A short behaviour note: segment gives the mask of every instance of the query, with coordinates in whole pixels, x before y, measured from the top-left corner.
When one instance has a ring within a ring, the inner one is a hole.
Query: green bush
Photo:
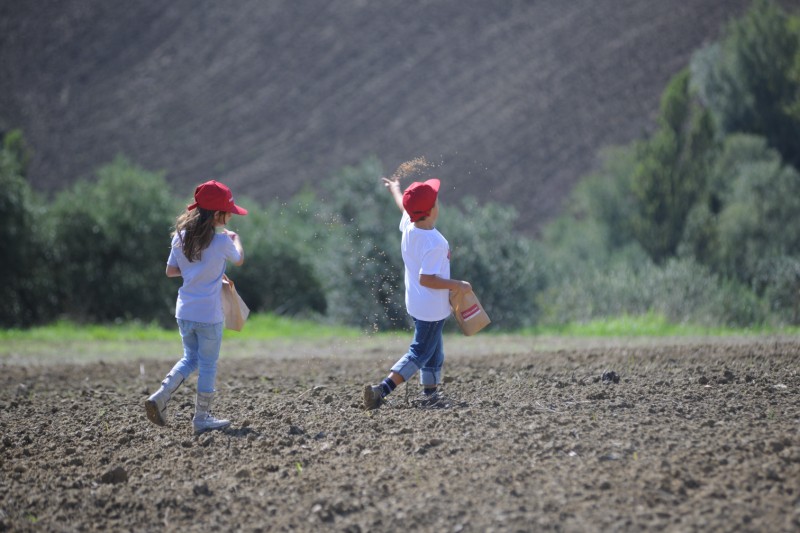
[[[323,248],[322,252],[315,255],[316,263],[315,268],[325,288],[329,316],[336,321],[373,330],[402,328],[409,324],[405,308],[403,288],[403,264],[400,252],[400,233],[398,229],[401,213],[379,178],[383,175],[380,162],[373,158],[364,161],[358,166],[344,168],[323,185],[319,207]]]
[[[517,213],[513,208],[493,204],[479,205],[475,199],[467,198],[458,205],[449,205],[443,202],[440,208],[440,221],[437,225],[448,240],[451,250],[451,277],[469,281],[493,323],[493,329],[511,329],[525,327],[536,323],[538,311],[535,305],[535,295],[544,285],[541,257],[535,244],[514,229]]]
[[[566,214],[558,217],[543,228],[540,241],[541,246],[546,252],[548,266],[547,270],[563,273],[571,272],[577,268],[582,268],[588,265],[600,266],[606,264],[613,254],[609,244],[611,239],[609,228],[600,221],[589,218],[576,218],[572,215]]]
[[[570,195],[567,212],[578,220],[589,220],[592,226],[600,225],[606,237],[601,241],[608,252],[627,246],[634,241],[633,222],[636,212],[636,199],[633,192],[633,181],[637,168],[637,147],[633,145],[618,147],[607,147],[600,151],[601,167],[599,171],[584,178],[575,187]]]
[[[757,292],[763,294],[763,298],[777,325],[794,324],[800,323],[800,256],[781,256],[770,258],[760,262],[753,281]]]
[[[319,252],[320,242],[318,223],[308,209],[313,205],[313,196],[300,195],[287,205],[274,204],[262,209],[257,203],[240,199],[236,201],[248,209],[248,216],[234,218],[228,226],[239,233],[245,250],[245,261],[241,268],[228,268],[227,272],[235,282],[239,293],[252,311],[266,311],[281,315],[292,315],[325,314],[327,309],[325,294],[314,268],[314,254]]]
[[[682,248],[715,271],[750,285],[762,267],[762,263],[776,258],[800,254],[800,175],[794,168],[784,165],[779,154],[768,147],[765,138],[745,135],[734,135],[727,138],[721,155],[711,175],[706,200],[695,207],[689,218]]]
[[[720,325],[744,326],[761,323],[765,318],[764,307],[757,297],[744,286],[722,280],[704,267],[690,260],[669,260],[660,266],[644,257],[637,262],[620,261],[606,269],[587,268],[583,272],[564,277],[539,295],[539,305],[543,311],[543,324],[559,324],[588,321],[596,318],[626,315],[642,315],[652,312],[660,314],[677,323],[689,322],[707,326]]]
[[[0,230],[0,276],[4,281],[0,287],[0,327],[24,327],[52,318],[56,311],[55,287],[47,265],[52,261],[50,248],[41,229],[41,220],[44,215],[44,207],[33,193],[25,176],[25,172],[29,154],[20,131],[12,131],[5,136],[0,154],[0,217],[3,221]]]
[[[121,319],[132,319],[169,321],[169,309],[174,309],[177,287],[175,280],[168,279],[164,272],[169,250],[169,233],[180,207],[175,201],[163,176],[142,170],[121,157],[99,169],[96,182],[81,181],[57,196],[53,204],[50,217],[50,230],[56,262],[54,276],[61,290],[61,308],[70,318],[81,321],[106,322]]]
[[[631,180],[637,165],[634,146],[606,148],[601,155],[601,170],[584,178],[575,186],[568,199],[565,212],[549,223],[542,230],[539,243],[545,252],[546,262],[543,271],[547,284],[551,278],[556,281],[562,276],[584,269],[588,266],[603,268],[618,254],[626,255],[632,249],[642,251],[633,234],[633,221],[635,209]]]
[[[713,127],[709,113],[694,103],[689,91],[689,71],[683,71],[671,80],[662,98],[658,129],[655,134],[637,145],[636,168],[631,179],[635,208],[631,222],[634,236],[657,264],[675,255],[683,234],[688,214],[705,190],[705,181],[716,152]]]

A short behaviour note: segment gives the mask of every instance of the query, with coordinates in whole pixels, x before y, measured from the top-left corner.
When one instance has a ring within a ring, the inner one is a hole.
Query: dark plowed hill
[[[377,155],[388,168],[420,154],[438,162],[451,199],[467,194],[515,205],[522,213],[521,226],[532,229],[558,212],[563,199],[576,180],[592,168],[598,147],[630,141],[651,128],[661,92],[668,78],[684,66],[693,50],[718,36],[724,22],[744,12],[748,0],[684,0],[462,1],[409,2],[404,0],[319,2],[306,0],[218,2],[187,0],[164,2],[108,2],[104,0],[0,2],[0,128],[22,127],[35,152],[29,177],[38,190],[56,190],[122,153],[147,169],[164,170],[178,193],[186,194],[197,181],[215,176],[228,182],[239,192],[264,200],[287,197],[301,188],[369,155]]]

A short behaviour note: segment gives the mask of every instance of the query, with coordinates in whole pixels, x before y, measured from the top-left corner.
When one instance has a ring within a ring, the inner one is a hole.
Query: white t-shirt
[[[222,277],[225,271],[226,261],[237,262],[242,258],[229,235],[216,233],[207,248],[203,250],[199,261],[189,262],[183,252],[180,241],[177,235],[173,238],[167,265],[180,268],[183,283],[178,292],[176,308],[176,318],[204,323],[218,323],[224,320],[221,297]]]
[[[450,251],[448,242],[438,230],[434,229],[427,230],[418,228],[411,222],[408,214],[404,213],[399,228],[402,233],[401,250],[405,266],[405,300],[408,313],[413,317],[419,320],[431,322],[443,320],[451,314],[448,289],[430,289],[419,284],[419,274],[434,275],[446,279],[450,279]]]

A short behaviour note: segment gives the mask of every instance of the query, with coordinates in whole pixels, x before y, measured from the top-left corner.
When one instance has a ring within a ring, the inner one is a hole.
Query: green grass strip
[[[618,317],[598,319],[585,322],[562,325],[540,326],[524,329],[521,334],[537,336],[589,337],[686,337],[709,336],[713,337],[736,336],[749,336],[771,334],[795,335],[800,333],[800,327],[775,327],[761,326],[748,328],[710,327],[691,324],[681,324],[670,322],[661,314],[649,313],[644,315],[631,316],[626,315]]]
[[[0,330],[0,341],[30,341],[51,342],[74,341],[150,341],[175,340],[179,336],[177,326],[173,328],[163,328],[153,324],[145,324],[138,322],[130,322],[108,325],[84,325],[66,321],[59,321],[54,324],[26,329],[18,329]],[[308,320],[302,320],[276,316],[269,314],[254,314],[249,318],[242,332],[226,330],[224,334],[226,339],[256,340],[301,338],[308,339],[316,339],[333,337],[340,338],[353,338],[361,335],[358,329],[339,326],[331,326]]]
[[[678,324],[670,322],[662,315],[652,313],[638,316],[623,316],[557,326],[538,326],[514,332],[500,330],[501,334],[519,334],[527,336],[551,336],[585,338],[600,337],[643,337],[750,336],[770,334],[795,335],[800,334],[800,326],[776,328],[766,326],[750,328],[708,327],[689,324]],[[173,328],[163,328],[153,324],[144,324],[136,321],[109,325],[82,325],[67,321],[60,321],[50,325],[24,329],[0,330],[0,341],[27,341],[50,342],[79,341],[170,341],[178,338],[177,325]],[[323,324],[315,321],[282,317],[270,314],[254,314],[249,318],[242,332],[224,331],[225,339],[253,340],[294,339],[356,338],[362,336],[363,332],[356,328]]]

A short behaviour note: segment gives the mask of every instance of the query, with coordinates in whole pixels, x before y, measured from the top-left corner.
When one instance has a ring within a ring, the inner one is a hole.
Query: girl
[[[212,180],[197,186],[194,194],[195,202],[177,218],[166,269],[167,277],[183,277],[183,283],[177,295],[176,317],[183,343],[184,355],[166,376],[159,389],[144,402],[149,421],[162,426],[167,424],[166,410],[168,401],[183,381],[199,368],[195,411],[193,427],[196,434],[209,430],[222,429],[230,425],[230,421],[217,419],[211,415],[210,408],[213,400],[217,363],[222,339],[223,317],[221,298],[222,279],[227,260],[240,267],[244,260],[244,252],[238,235],[224,228],[234,214],[247,215],[247,210],[235,205],[230,189],[222,183]]]

